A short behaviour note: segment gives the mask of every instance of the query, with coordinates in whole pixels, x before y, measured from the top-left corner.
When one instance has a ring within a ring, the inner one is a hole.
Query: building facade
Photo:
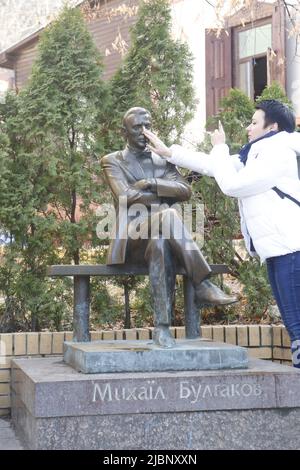
[[[297,118],[300,123],[300,60],[295,52],[295,37],[289,35],[291,27],[282,2],[278,1],[257,2],[257,6],[251,11],[241,10],[226,20],[224,29],[216,29],[217,20],[214,9],[206,0],[172,0],[173,37],[187,42],[194,57],[194,82],[198,104],[194,120],[186,128],[185,137],[188,142],[196,143],[201,140],[207,117],[218,112],[220,101],[228,92],[231,87],[241,88],[250,98],[255,99],[265,87],[275,80],[280,83],[293,103]],[[130,45],[130,27],[134,24],[139,0],[90,0],[90,3],[98,3],[99,16],[87,21],[87,25],[104,59],[104,79],[111,78],[119,66]],[[0,53],[0,67],[10,70],[14,77],[14,87],[19,90],[27,83],[37,52],[37,47],[42,28]],[[83,8],[86,2],[80,2],[79,7]]]

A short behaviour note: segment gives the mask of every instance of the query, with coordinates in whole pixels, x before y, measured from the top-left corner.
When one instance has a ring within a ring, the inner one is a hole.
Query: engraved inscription
[[[263,391],[261,385],[254,383],[252,384],[247,382],[241,383],[234,383],[224,384],[220,383],[214,384],[206,384],[200,383],[196,384],[187,380],[179,381],[179,386],[171,391],[158,384],[154,381],[146,381],[144,385],[134,387],[115,385],[110,382],[100,384],[94,382],[92,402],[135,401],[147,401],[173,399],[185,400],[192,404],[200,402],[204,399],[225,398],[230,399],[238,397],[258,397],[262,395]],[[172,393],[172,397],[167,395]]]
[[[93,398],[92,402],[101,401],[106,401],[110,402],[114,400],[118,401],[122,400],[126,401],[135,400],[165,400],[166,398],[163,388],[160,386],[154,385],[150,382],[147,382],[146,386],[134,387],[130,387],[114,386],[109,383],[102,385],[98,384],[94,384]]]
[[[211,397],[211,398],[215,397],[230,398],[239,397],[260,396],[262,392],[261,386],[257,384],[251,384],[247,383],[241,384],[217,384],[212,386],[200,384],[196,386],[190,385],[188,381],[181,381],[180,384],[180,399],[189,399],[192,404],[204,398]]]

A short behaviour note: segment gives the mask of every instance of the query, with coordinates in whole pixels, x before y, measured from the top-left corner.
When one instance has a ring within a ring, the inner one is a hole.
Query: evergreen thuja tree
[[[238,208],[236,199],[225,196],[221,191],[213,178],[206,177],[196,178],[193,185],[195,191],[205,204],[205,216],[206,226],[205,239],[206,243],[204,248],[211,261],[219,263],[224,263],[229,266],[232,274],[237,277],[238,275],[238,269],[242,260],[235,249],[233,240],[241,237]],[[254,106],[250,99],[241,90],[235,89],[231,89],[229,93],[220,103],[220,110],[218,114],[208,119],[206,127],[211,130],[217,128],[220,120],[223,124],[226,135],[226,141],[232,154],[236,153],[246,143],[247,139],[246,128],[251,120],[254,110]],[[209,133],[207,134],[203,142],[200,146],[200,150],[208,152],[212,149]]]
[[[292,108],[292,103],[286,95],[286,94],[280,83],[273,81],[271,85],[265,88],[260,96],[256,98],[256,103],[260,103],[261,101],[270,99],[274,99],[278,100]]]
[[[115,139],[115,134],[119,129],[123,114],[132,106],[142,106],[150,111],[153,119],[153,123],[163,140],[176,139],[182,134],[185,124],[192,118],[195,106],[195,100],[192,82],[193,81],[192,56],[188,49],[187,45],[171,38],[171,12],[168,0],[143,0],[140,5],[137,20],[131,32],[131,47],[121,67],[113,78],[111,83],[114,102],[112,109],[113,113],[111,120],[111,143],[117,149],[121,144],[121,135],[119,141]]]
[[[1,154],[0,195],[1,199],[0,220],[2,228],[10,234],[12,243],[6,248],[0,275],[3,294],[7,302],[4,314],[10,318],[12,309],[22,320],[23,327],[37,330],[45,325],[60,328],[68,305],[69,295],[63,282],[44,279],[46,265],[62,262],[80,263],[80,253],[86,242],[90,244],[96,242],[95,231],[97,221],[93,208],[101,199],[101,182],[97,155],[103,153],[98,136],[102,131],[105,110],[108,103],[108,95],[101,77],[103,68],[100,56],[79,10],[66,8],[58,18],[46,30],[41,37],[37,57],[28,85],[17,95],[8,95],[6,101],[1,107],[0,119],[3,132],[7,139],[6,152]]]
[[[192,83],[193,79],[192,56],[188,49],[187,45],[174,40],[171,35],[171,11],[168,0],[142,0],[139,4],[137,20],[131,31],[131,45],[125,60],[110,82],[111,87],[112,105],[107,127],[108,147],[113,151],[124,147],[124,141],[121,128],[124,113],[130,108],[136,106],[146,107],[151,113],[154,127],[165,141],[173,141],[179,138],[182,133],[187,122],[192,118],[195,107],[195,97]],[[139,285],[139,280],[134,281],[129,277],[117,283],[124,288],[127,294]],[[145,312],[145,303],[142,308]],[[127,320],[129,310],[127,307]],[[139,290],[139,296],[143,295]]]
[[[26,137],[24,143],[30,159],[37,169],[35,182],[41,186],[44,194],[42,203],[47,203],[47,215],[55,220],[56,228],[56,242],[64,248],[64,259],[78,264],[80,260],[80,249],[95,231],[95,220],[92,205],[100,201],[99,170],[97,154],[103,153],[98,137],[101,132],[108,96],[105,85],[101,78],[103,68],[100,55],[79,10],[65,8],[61,15],[45,32],[40,41],[37,60],[34,66],[29,84],[20,97],[21,105],[19,116],[22,121],[21,130]]]

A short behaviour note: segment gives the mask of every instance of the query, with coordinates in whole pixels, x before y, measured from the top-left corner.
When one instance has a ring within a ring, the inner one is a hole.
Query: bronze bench
[[[46,274],[50,277],[57,277],[72,276],[74,279],[73,333],[73,341],[82,342],[90,341],[89,325],[90,303],[90,276],[104,276],[108,277],[128,275],[148,275],[148,267],[121,265],[54,265],[48,267]],[[192,284],[185,274],[184,268],[178,267],[175,274],[183,275],[184,297],[184,305],[186,337],[190,339],[200,337],[200,332],[199,310],[194,303],[194,289]],[[225,265],[217,265],[210,265],[212,271],[212,275],[228,273],[230,269]]]

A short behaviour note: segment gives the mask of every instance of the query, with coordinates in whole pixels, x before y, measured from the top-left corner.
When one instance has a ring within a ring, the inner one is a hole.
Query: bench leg
[[[200,337],[200,323],[201,317],[199,313],[199,309],[196,306],[194,300],[194,288],[190,279],[183,275],[184,299],[185,326],[186,332],[186,339],[192,339]]]
[[[86,342],[90,341],[89,325],[90,303],[90,276],[74,276],[74,299],[73,322],[73,341],[78,342]]]

